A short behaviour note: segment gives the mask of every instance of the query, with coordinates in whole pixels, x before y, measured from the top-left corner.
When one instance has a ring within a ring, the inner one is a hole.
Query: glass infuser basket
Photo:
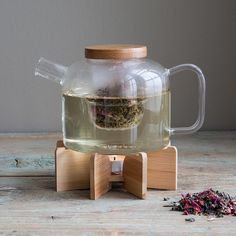
[[[185,64],[174,67],[170,69],[166,69],[158,63],[146,58],[147,54],[147,50],[146,46],[138,45],[97,45],[85,47],[85,59],[77,62],[68,67],[57,64],[42,58],[39,61],[36,67],[35,74],[40,76],[60,83],[62,87],[62,117],[63,137],[64,145],[68,148],[83,152],[97,152],[101,154],[124,154],[141,152],[155,151],[167,147],[170,142],[170,136],[174,134],[187,134],[195,132],[202,126],[204,118],[205,102],[205,81],[204,76],[200,69],[196,66],[191,64]],[[199,83],[198,116],[196,121],[192,126],[175,128],[170,127],[170,97],[169,80],[170,76],[184,70],[190,70],[196,73]]]

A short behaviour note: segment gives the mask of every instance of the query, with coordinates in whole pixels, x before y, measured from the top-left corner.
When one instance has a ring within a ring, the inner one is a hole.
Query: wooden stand
[[[146,196],[147,188],[171,190],[177,190],[177,150],[175,146],[170,146],[162,150],[155,152],[134,154],[125,156],[121,155],[106,155],[87,153],[83,153],[64,148],[63,141],[58,141],[55,153],[56,187],[56,191],[63,191],[79,189],[90,189],[90,199],[97,199],[111,189],[113,182],[121,182],[126,190],[139,198],[144,199]],[[112,173],[112,163],[114,159],[120,161],[123,165],[123,170],[118,173]]]

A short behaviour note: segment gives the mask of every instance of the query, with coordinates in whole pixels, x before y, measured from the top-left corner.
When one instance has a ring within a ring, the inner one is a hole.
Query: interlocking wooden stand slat
[[[147,153],[141,153],[124,156],[122,155],[106,155],[87,153],[83,153],[64,148],[63,141],[58,141],[55,153],[55,157],[56,187],[56,191],[63,191],[79,189],[90,189],[90,199],[97,199],[110,190],[112,186],[112,182],[123,182],[123,187],[130,193],[142,199],[146,197],[147,188],[173,190],[177,190],[177,149],[173,145],[159,151]],[[112,173],[112,162],[115,158],[123,162],[123,171],[120,173]]]

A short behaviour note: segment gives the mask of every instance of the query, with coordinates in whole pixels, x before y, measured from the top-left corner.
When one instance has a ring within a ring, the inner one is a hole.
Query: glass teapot
[[[35,74],[47,79],[60,83],[62,87],[62,117],[63,137],[64,145],[68,148],[83,152],[96,152],[102,154],[123,154],[154,151],[167,147],[170,143],[170,136],[174,134],[189,134],[198,130],[202,125],[204,120],[205,102],[205,81],[204,76],[200,69],[196,66],[191,64],[184,64],[168,69],[153,61],[146,58],[147,54],[147,50],[146,46],[138,45],[97,45],[85,47],[85,59],[77,62],[68,67],[54,63],[43,58],[41,58],[36,66]],[[196,122],[191,127],[180,127],[176,128],[170,127],[170,100],[169,77],[174,74],[184,70],[191,70],[197,74],[199,87],[198,114]]]

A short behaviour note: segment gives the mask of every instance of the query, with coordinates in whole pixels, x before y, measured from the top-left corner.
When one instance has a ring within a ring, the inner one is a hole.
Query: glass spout
[[[37,76],[37,75],[42,77],[59,83],[62,85],[64,81],[64,76],[68,68],[68,67],[58,64],[57,64],[42,57],[42,59],[41,57],[36,65],[35,72],[35,76]]]

